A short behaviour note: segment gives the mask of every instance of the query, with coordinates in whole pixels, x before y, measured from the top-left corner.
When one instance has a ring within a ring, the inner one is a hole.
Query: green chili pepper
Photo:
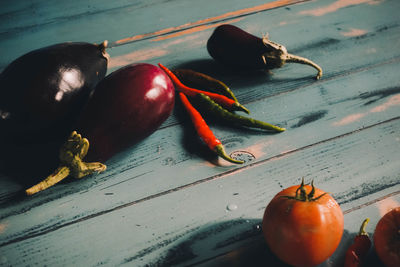
[[[182,83],[174,73],[166,67],[160,63],[158,63],[159,67],[164,70],[164,71],[170,78],[173,82],[177,90],[184,93],[186,95],[190,97],[193,97],[201,93],[202,93],[208,96],[214,100],[218,103],[223,105],[228,108],[234,110],[240,110],[244,111],[248,114],[248,110],[238,102],[224,95],[219,94],[203,90],[192,88]]]
[[[201,93],[197,95],[196,99],[201,106],[206,110],[216,116],[225,120],[238,125],[243,126],[262,129],[266,130],[270,130],[280,132],[285,131],[286,129],[272,124],[251,118],[243,116],[230,112],[214,101],[209,97]]]
[[[190,87],[194,88],[198,88],[204,91],[210,91],[216,93],[221,94],[232,99],[236,102],[241,106],[241,110],[246,112],[248,114],[250,113],[248,109],[238,103],[238,101],[236,97],[229,87],[223,82],[205,74],[193,70],[187,69],[177,69],[172,71],[179,79],[182,83]]]

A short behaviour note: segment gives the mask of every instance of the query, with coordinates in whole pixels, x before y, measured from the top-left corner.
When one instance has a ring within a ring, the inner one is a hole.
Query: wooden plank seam
[[[173,34],[185,30],[193,29],[198,27],[203,29],[207,29],[209,27],[204,27],[205,25],[214,24],[254,14],[278,8],[301,3],[310,1],[312,0],[279,0],[263,4],[256,6],[226,13],[216,16],[196,21],[197,22],[186,23],[178,26],[166,28],[158,31],[128,37],[109,43],[109,48],[115,47],[134,42],[168,35]]]
[[[358,129],[336,136],[311,144],[276,155],[245,166],[236,168],[223,173],[211,176],[197,181],[164,191],[127,203],[96,213],[53,227],[50,227],[46,230],[39,231],[25,236],[15,238],[0,244],[0,248],[17,242],[44,235],[68,226],[94,218],[128,207],[159,197],[175,192],[200,184],[218,179],[225,178],[233,174],[252,167],[261,165],[267,162],[287,156],[291,154],[311,148],[317,145],[323,144],[332,141],[381,125],[400,120],[400,116],[398,116],[393,118],[370,125],[362,127]],[[400,194],[400,191],[395,191],[390,194],[368,202],[343,212],[348,213],[353,211],[372,204],[385,198]]]

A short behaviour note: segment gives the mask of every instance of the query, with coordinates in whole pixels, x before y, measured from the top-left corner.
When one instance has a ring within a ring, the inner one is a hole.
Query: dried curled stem
[[[26,195],[32,195],[39,192],[44,190],[56,184],[70,175],[76,178],[81,178],[96,172],[98,173],[106,170],[106,165],[99,162],[92,162],[88,163],[83,161],[83,159],[86,155],[88,151],[89,147],[89,142],[86,138],[82,138],[82,136],[75,131],[74,131],[63,145],[61,148],[59,153],[60,165],[52,174],[42,181],[26,190]]]
[[[287,62],[298,63],[307,65],[311,66],[317,70],[318,72],[316,79],[321,79],[323,72],[321,67],[309,59],[288,53],[286,47],[282,45],[269,40],[268,36],[264,35],[262,39],[264,45],[268,48],[269,51],[263,54],[262,57],[264,64],[270,68],[278,68],[283,66]]]

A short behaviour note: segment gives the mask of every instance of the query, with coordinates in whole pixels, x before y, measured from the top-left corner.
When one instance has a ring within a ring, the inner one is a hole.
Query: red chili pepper
[[[248,110],[236,101],[223,95],[206,91],[196,89],[189,87],[185,85],[176,77],[174,73],[160,63],[157,64],[162,68],[171,79],[176,86],[178,90],[179,91],[190,97],[194,97],[199,94],[202,93],[208,96],[216,102],[225,107],[232,110],[241,110],[247,112],[245,113],[249,113]]]
[[[349,247],[346,253],[344,267],[361,267],[370,249],[371,245],[371,241],[366,231],[365,232],[365,228],[369,221],[369,218],[366,218],[363,222],[360,228],[360,230],[358,234],[354,239],[354,240],[353,244]]]
[[[179,92],[179,96],[185,108],[189,114],[198,135],[209,148],[217,153],[221,157],[226,160],[230,162],[240,164],[245,162],[233,159],[227,155],[221,142],[219,139],[217,139],[201,115],[192,105],[187,98],[183,92]]]

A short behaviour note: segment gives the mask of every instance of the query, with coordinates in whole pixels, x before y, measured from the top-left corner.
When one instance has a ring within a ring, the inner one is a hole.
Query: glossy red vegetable
[[[305,58],[295,55],[289,54],[284,46],[271,41],[266,36],[262,38],[253,35],[233,25],[228,24],[224,24],[217,27],[207,41],[207,48],[210,55],[216,60],[229,67],[249,70],[260,69],[270,69],[282,67],[287,62],[294,62],[309,65],[317,69],[318,73],[316,77],[318,80],[322,75],[322,68],[315,63]]]
[[[191,104],[183,92],[179,92],[179,96],[192,121],[198,135],[209,148],[211,150],[217,153],[221,157],[226,160],[232,163],[241,164],[245,162],[233,159],[227,155],[223,146],[220,140],[215,137],[215,136],[201,115]]]
[[[369,222],[369,218],[368,218],[363,221],[359,232],[355,237],[353,242],[346,252],[345,259],[344,267],[360,267],[362,266],[369,251],[372,243],[369,237],[367,232],[365,230],[366,226]]]
[[[50,181],[59,181],[60,177],[56,176],[59,171],[61,176],[66,176],[70,174],[76,178],[80,178],[93,172],[103,171],[105,166],[97,162],[90,163],[82,162],[87,153],[85,160],[103,162],[122,150],[140,141],[154,132],[170,115],[174,106],[175,89],[171,81],[164,71],[156,66],[144,63],[129,65],[110,74],[98,84],[90,100],[80,116],[75,128],[76,132],[73,133],[64,145],[60,152],[60,169],[48,179],[36,186],[27,190],[27,194],[32,194],[54,184]]]
[[[343,218],[343,214],[340,207],[333,197],[312,185],[304,185],[303,181],[300,185],[292,186],[285,189],[278,193],[271,201],[265,209],[262,225],[263,234],[268,245],[272,252],[280,259],[284,262],[294,266],[314,266],[323,262],[334,253],[340,242],[342,236],[344,223]]]
[[[386,267],[400,267],[400,207],[396,207],[387,213],[381,218],[376,226],[373,239],[376,253],[379,257]]]
[[[91,146],[88,156],[90,160],[104,161],[122,149],[148,136],[156,130],[170,115],[174,107],[175,91],[173,84],[167,75],[159,67],[146,63],[135,64],[129,65],[110,74],[97,86],[94,94],[80,117],[75,129],[84,136],[89,139]]]
[[[186,95],[190,97],[194,97],[200,94],[203,94],[209,97],[221,105],[231,110],[241,110],[247,113],[249,113],[249,111],[235,100],[227,97],[227,96],[203,90],[201,90],[189,87],[185,85],[176,77],[174,73],[160,63],[158,64],[161,67],[171,79],[174,83],[178,91],[182,92]]]
[[[236,101],[238,101],[236,97],[229,87],[223,82],[205,74],[189,69],[175,69],[171,71],[182,83],[190,87],[195,88],[207,88],[207,92],[208,91],[224,95]],[[250,113],[247,109],[246,113]]]

